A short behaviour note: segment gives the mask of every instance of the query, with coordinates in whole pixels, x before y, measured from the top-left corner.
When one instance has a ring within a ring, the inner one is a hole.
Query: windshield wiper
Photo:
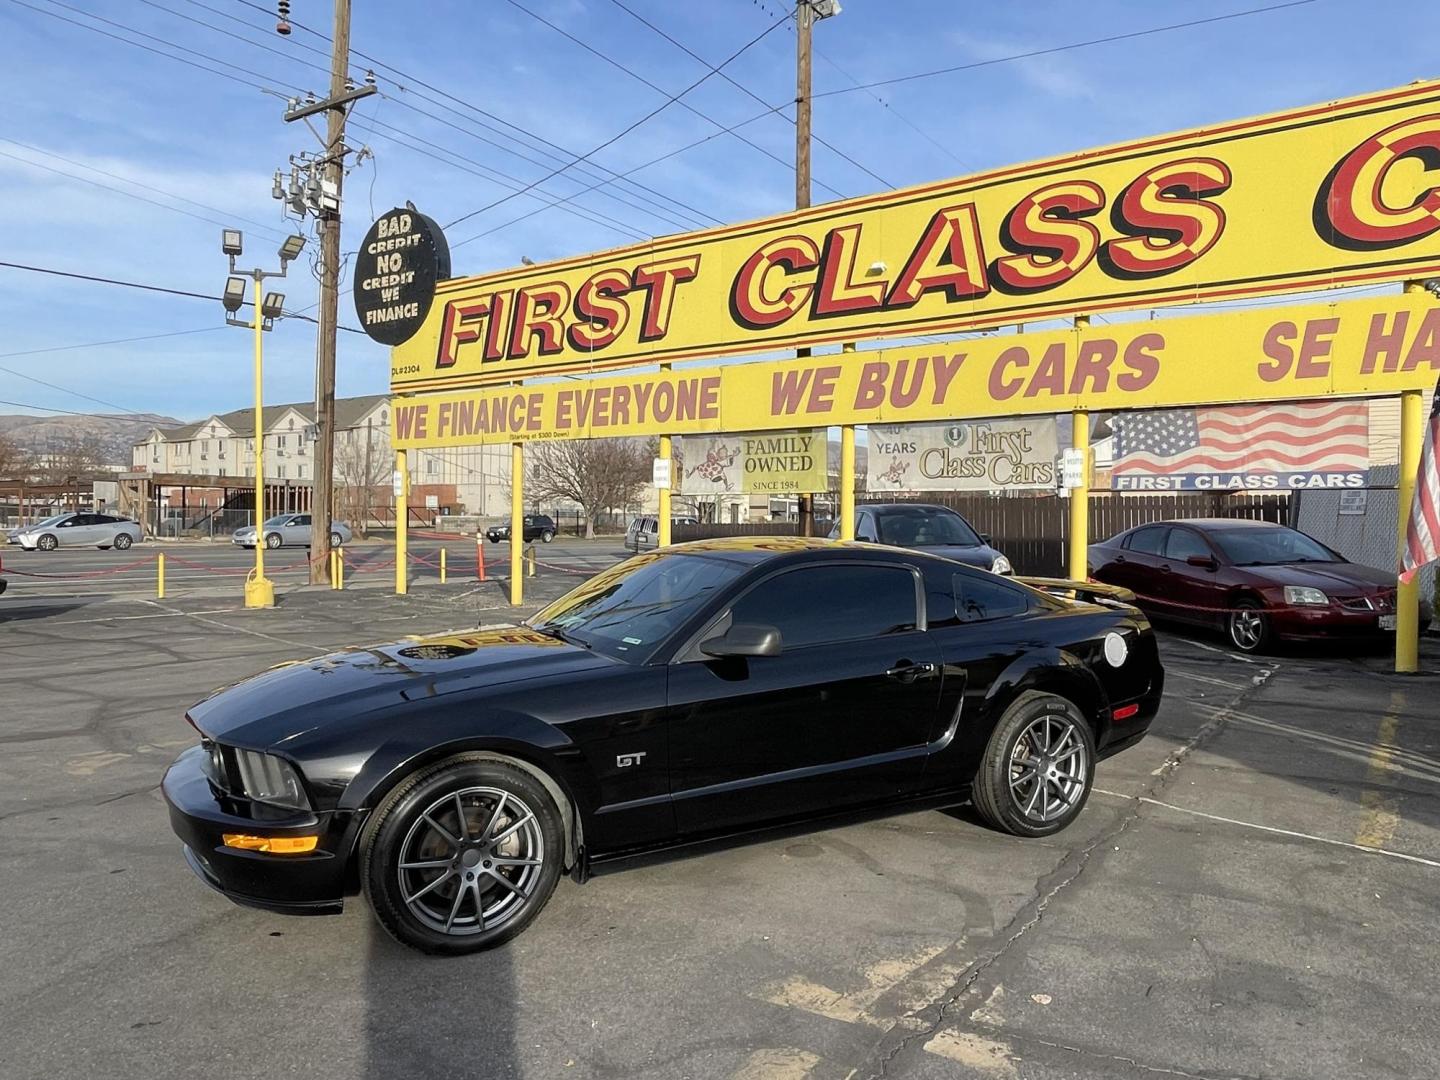
[[[563,642],[587,649],[593,648],[590,643],[572,634],[568,634],[556,624],[544,624],[546,625],[532,627],[536,632]]]

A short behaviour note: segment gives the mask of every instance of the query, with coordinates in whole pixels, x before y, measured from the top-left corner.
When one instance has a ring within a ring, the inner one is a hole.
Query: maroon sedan
[[[1131,589],[1143,609],[1156,616],[1225,630],[1235,648],[1248,652],[1265,650],[1278,639],[1328,639],[1389,633],[1395,630],[1396,574],[1352,563],[1305,533],[1269,522],[1219,518],[1183,520],[1139,526],[1088,548],[1091,579]],[[1429,620],[1428,607],[1422,603],[1421,625]]]

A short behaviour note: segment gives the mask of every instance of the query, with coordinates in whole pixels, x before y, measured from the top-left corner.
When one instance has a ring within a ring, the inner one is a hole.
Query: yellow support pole
[[[274,606],[274,584],[265,577],[264,564],[265,539],[263,532],[264,511],[263,396],[263,321],[261,313],[262,298],[261,293],[262,279],[256,270],[253,295],[253,361],[255,444],[255,523],[256,532],[254,576],[247,577],[244,588],[244,603],[246,608],[266,608]]]
[[[1088,411],[1082,409],[1072,412],[1072,447],[1082,453],[1081,484],[1070,489],[1068,552],[1068,575],[1071,580],[1084,581],[1088,575],[1090,467],[1091,459]],[[1075,330],[1089,329],[1090,317],[1081,315],[1074,318]]]
[[[1401,393],[1401,407],[1397,493],[1397,557],[1403,560],[1407,539],[1408,524],[1423,442],[1422,391],[1412,390]],[[1395,669],[1396,673],[1414,673],[1419,668],[1419,599],[1420,579],[1418,574],[1412,576],[1409,582],[1398,582],[1396,601],[1396,646]]]
[[[667,486],[658,489],[657,547],[668,547],[671,543],[671,487]],[[672,443],[671,436],[659,436],[658,457],[662,460],[672,460]]]
[[[339,590],[343,590],[344,586],[344,569],[345,565],[343,548],[332,549],[332,553],[335,558],[335,564],[332,579],[335,589]]]
[[[398,596],[408,593],[408,503],[410,484],[407,450],[396,450],[396,471],[399,477],[399,493],[395,496],[396,516],[395,572],[395,591]]]
[[[165,556],[163,552],[157,556],[157,599],[165,599]]]
[[[512,497],[510,547],[510,601],[513,607],[523,603],[523,560],[524,532],[523,471],[524,465],[523,444],[515,442],[512,446],[511,479]]]
[[[442,546],[439,555],[439,578],[442,585],[446,583],[447,579],[447,549]]]
[[[855,534],[855,426],[848,425],[841,427],[840,467],[840,483],[838,515],[840,519],[840,539],[853,542]],[[854,343],[842,343],[842,353],[853,353],[857,347]]]
[[[337,550],[332,548],[329,553],[328,564],[328,578],[332,591],[338,588],[337,559]]]

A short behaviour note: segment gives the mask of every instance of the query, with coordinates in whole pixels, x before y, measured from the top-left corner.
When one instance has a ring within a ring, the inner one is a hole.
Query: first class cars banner
[[[1440,82],[1425,82],[1371,95],[1084,152],[696,233],[657,238],[645,244],[442,283],[418,333],[392,352],[392,387],[396,392],[484,385],[531,376],[1018,323],[1062,316],[1389,281],[1440,273]]]
[[[946,490],[1054,489],[1056,485],[1056,462],[1059,457],[1057,423],[1054,417],[1033,417],[1024,419],[989,421],[960,421],[942,424],[870,425],[867,453],[866,490],[871,493]]]
[[[1104,411],[1389,394],[1431,387],[1440,375],[1440,308],[1426,292],[1338,303],[1112,324],[1020,335],[992,336],[906,348],[832,354],[770,364],[735,364],[394,399],[392,437],[396,449],[579,438],[768,431],[833,425],[878,424],[1043,415],[1080,409]]]

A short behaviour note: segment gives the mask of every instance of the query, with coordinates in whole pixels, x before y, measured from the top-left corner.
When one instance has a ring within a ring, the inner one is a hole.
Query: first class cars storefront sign
[[[875,424],[1038,416],[1089,408],[1092,412],[1349,396],[1378,396],[1431,387],[1440,375],[1440,309],[1426,293],[1209,316],[1141,321],[1012,336],[993,336],[924,346],[837,354],[764,364],[737,364],[421,396],[394,402],[392,439],[398,449],[599,437],[763,432],[826,425]]]
[[[1440,271],[1440,83],[1426,82],[1348,100],[1134,142],[697,233],[655,239],[646,244],[442,283],[416,331],[392,353],[392,390],[404,392],[495,384],[524,377],[1037,321],[1047,318],[1425,277]],[[368,237],[359,276],[378,285],[383,312],[403,302],[405,251],[403,235],[376,238],[396,245],[371,255]]]
[[[866,490],[872,492],[947,490],[1049,489],[1056,487],[1057,424],[1053,416],[1020,420],[974,421],[928,425],[872,425],[868,430]]]

